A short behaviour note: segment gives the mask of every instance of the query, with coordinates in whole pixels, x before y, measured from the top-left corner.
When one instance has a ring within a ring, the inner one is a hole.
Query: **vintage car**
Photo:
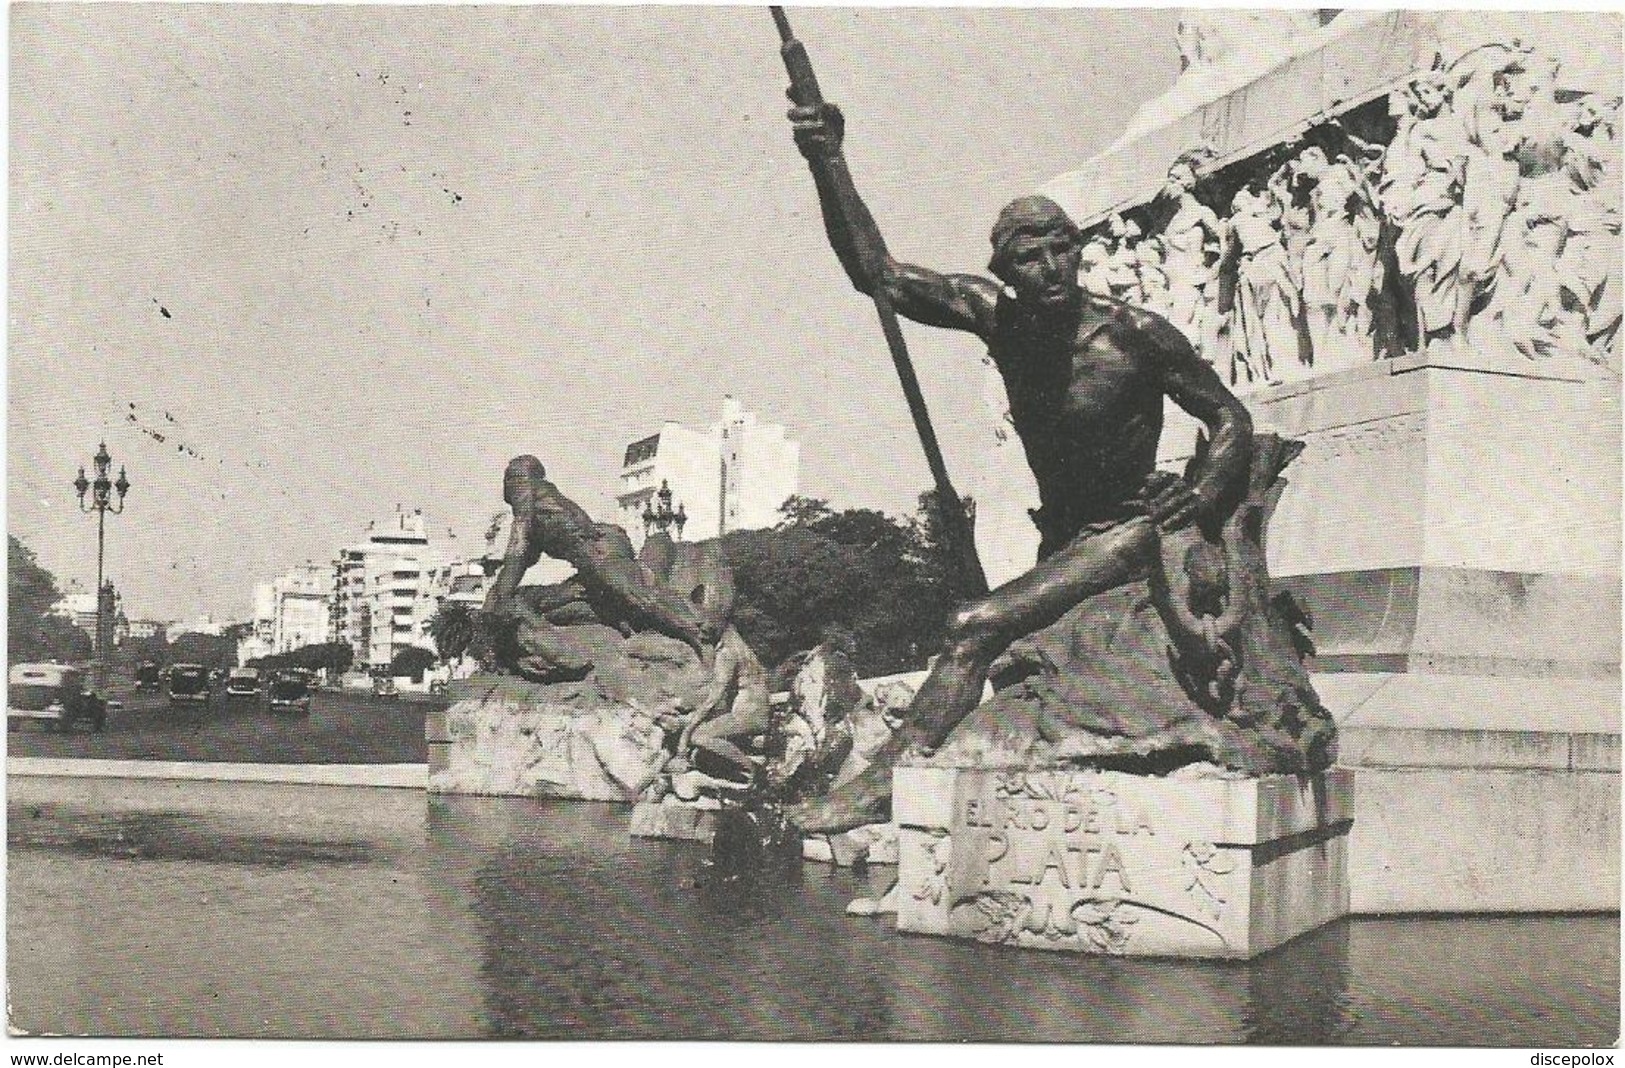
[[[169,670],[169,701],[172,706],[186,706],[199,707],[205,711],[209,708],[211,695],[211,674],[207,668],[197,664],[174,664]]]
[[[284,672],[276,675],[271,679],[268,689],[270,709],[274,712],[284,712],[302,715],[309,715],[312,699],[312,692],[309,680],[302,672]]]
[[[48,729],[68,731],[81,725],[99,733],[105,728],[107,707],[102,699],[87,688],[87,678],[82,670],[67,665],[51,663],[26,663],[11,666],[8,673],[8,729],[17,729],[24,720],[35,720]]]
[[[261,692],[261,672],[256,668],[238,667],[230,670],[226,678],[225,693],[228,698],[258,697]]]
[[[135,674],[135,684],[134,688],[136,693],[157,692],[162,691],[162,670],[156,662],[146,661],[138,665]]]
[[[395,698],[399,696],[398,688],[393,678],[389,676],[373,676],[372,692],[374,696],[388,698]]]

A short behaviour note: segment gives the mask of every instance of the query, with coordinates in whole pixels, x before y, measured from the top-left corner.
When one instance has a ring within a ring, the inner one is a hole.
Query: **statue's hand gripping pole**
[[[957,566],[959,591],[964,597],[979,598],[988,594],[988,584],[976,550],[971,522],[961,499],[951,482],[895,310],[883,284],[876,284],[871,296],[935,485],[947,547]],[[795,38],[782,6],[769,6],[781,39],[781,56],[790,79],[789,98],[800,107],[819,107],[825,102],[804,45]],[[838,153],[829,161],[831,166],[845,170],[844,157]],[[884,278],[884,265],[874,263],[870,277]]]

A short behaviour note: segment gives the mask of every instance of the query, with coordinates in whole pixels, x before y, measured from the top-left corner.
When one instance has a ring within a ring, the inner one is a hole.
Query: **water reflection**
[[[1261,1044],[1331,1045],[1346,1041],[1355,1021],[1350,995],[1351,981],[1350,948],[1352,925],[1341,921],[1308,934],[1245,966],[1248,979],[1243,1028],[1248,1041]]]
[[[882,890],[892,869],[860,874],[811,864],[749,887],[705,879],[706,850],[691,845],[630,839],[622,808],[482,799],[431,799],[429,833],[442,872],[453,872],[480,931],[482,985],[491,1033],[535,1037],[613,1038],[1038,1041],[1156,1043],[1564,1045],[1613,1042],[1618,1027],[1618,920],[1609,916],[1356,920],[1331,925],[1252,962],[1196,962],[1096,958],[1015,950],[898,934],[885,921],[845,917],[847,901]]]
[[[374,859],[377,850],[371,842],[358,839],[303,837],[280,833],[245,833],[234,824],[205,814],[183,811],[131,812],[85,812],[53,803],[24,805],[7,820],[7,847],[56,849],[93,858],[186,861],[271,866],[310,864],[364,863]]]
[[[229,783],[13,778],[8,781],[7,950],[8,1023],[22,1033],[164,1037],[365,1038],[474,1036],[483,1028],[479,985],[467,966],[479,953],[477,939],[429,905],[433,876],[424,863],[424,801],[422,793]]]
[[[1617,916],[1364,919],[1332,925],[1250,963],[1114,959],[1014,950],[896,933],[887,920],[845,917],[846,902],[882,891],[892,874],[796,865],[754,881],[710,879],[704,847],[629,838],[623,806],[470,798],[429,798],[407,792],[217,784],[13,783],[9,795],[8,973],[13,1021],[26,1030],[113,1035],[901,1040],[1569,1046],[1612,1043],[1618,1035],[1619,931]]]
[[[884,1036],[889,966],[881,957],[862,961],[840,909],[857,890],[850,874],[796,866],[779,879],[724,883],[706,878],[706,851],[689,844],[629,839],[623,809],[603,806],[449,799],[430,802],[430,840],[440,866],[466,895],[482,936],[480,970],[493,1034],[565,1038],[840,1038]],[[500,840],[468,831],[492,810],[508,834]]]

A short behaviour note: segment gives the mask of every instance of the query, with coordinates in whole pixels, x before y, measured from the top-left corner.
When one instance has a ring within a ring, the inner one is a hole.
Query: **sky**
[[[764,7],[401,7],[15,4],[10,10],[7,525],[63,583],[95,584],[96,518],[80,514],[71,482],[102,440],[133,483],[123,515],[107,517],[107,568],[132,619],[247,618],[253,585],[304,561],[325,562],[398,507],[422,510],[432,532],[474,556],[501,501],[501,469],[517,453],[537,454],[564,492],[607,519],[624,446],[669,421],[709,425],[727,393],[802,444],[801,493],[905,515],[931,481],[871,305],[851,290],[824,238],[811,181],[789,135],[775,29]],[[1173,9],[791,9],[827,96],[847,111],[849,163],[897,258],[945,270],[983,271],[998,207],[1090,158],[1178,75]],[[1003,402],[974,338],[904,324],[954,483],[997,525],[1035,502],[1018,453],[994,436]]]

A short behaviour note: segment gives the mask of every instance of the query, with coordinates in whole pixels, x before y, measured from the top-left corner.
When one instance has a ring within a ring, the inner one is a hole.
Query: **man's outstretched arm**
[[[789,113],[798,147],[810,165],[829,241],[855,288],[870,297],[883,290],[894,308],[903,315],[923,324],[972,332],[984,337],[990,332],[998,291],[993,281],[973,275],[948,275],[893,260],[869,210],[859,195],[841,152],[844,135],[844,118],[836,105],[793,108]]]
[[[1207,452],[1190,483],[1178,479],[1153,505],[1153,517],[1164,530],[1178,529],[1202,519],[1225,502],[1234,502],[1246,484],[1252,456],[1252,420],[1244,404],[1227,388],[1212,367],[1200,358],[1184,335],[1160,316],[1145,314],[1141,333],[1162,369],[1163,387],[1168,397],[1206,426],[1209,440]]]

